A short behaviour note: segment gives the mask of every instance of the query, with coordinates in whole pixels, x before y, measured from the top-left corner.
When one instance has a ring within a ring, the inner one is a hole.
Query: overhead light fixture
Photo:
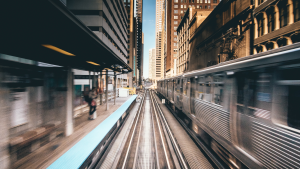
[[[70,56],[75,56],[75,55],[66,51],[56,47],[52,45],[47,45],[43,44],[42,46],[46,47],[47,48],[51,49],[60,53]]]
[[[87,61],[85,62],[89,63],[93,65],[99,66],[101,65],[91,61]]]

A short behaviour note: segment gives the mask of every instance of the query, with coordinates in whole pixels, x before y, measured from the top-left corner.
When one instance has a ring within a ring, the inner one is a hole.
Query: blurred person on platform
[[[90,100],[89,104],[90,108],[89,115],[89,119],[92,120],[96,119],[97,115],[96,112],[95,114],[97,103],[96,105],[96,101],[97,95],[98,97],[97,91],[95,87],[93,87],[91,91],[89,93],[89,100]]]

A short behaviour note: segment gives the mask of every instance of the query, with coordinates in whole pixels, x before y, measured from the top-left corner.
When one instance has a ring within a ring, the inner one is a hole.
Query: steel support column
[[[117,76],[115,71],[114,73],[114,106],[116,103],[116,94],[117,80],[116,81],[117,77],[116,79]]]
[[[106,105],[106,110],[109,110],[108,97],[108,70],[106,70],[106,91],[105,95]]]
[[[102,86],[102,80],[103,80],[102,77],[102,69],[100,72],[100,104],[101,106],[103,103],[103,92],[105,91],[103,91],[101,91],[102,88],[103,87],[103,90],[104,90],[104,87],[105,86]]]
[[[93,86],[91,87],[96,87],[96,76],[95,71],[94,69],[93,76]]]
[[[73,73],[71,68],[69,66],[67,73],[67,89],[66,110],[66,119],[65,134],[66,136],[70,136],[73,132],[74,131],[73,120]]]

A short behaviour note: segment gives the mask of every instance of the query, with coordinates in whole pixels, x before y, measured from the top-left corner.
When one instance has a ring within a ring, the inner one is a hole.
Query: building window
[[[280,39],[277,41],[278,47],[286,46],[287,44],[287,39],[285,38],[281,38],[283,39]]]
[[[284,0],[279,3],[281,4],[278,4],[279,8],[280,20],[280,27],[283,27],[287,25],[288,23],[289,17],[288,12],[289,14],[289,8],[288,1],[286,0]]]
[[[184,5],[184,8],[186,8],[186,5]]]
[[[174,27],[174,30],[177,30],[177,27]]]
[[[213,0],[213,3],[217,3],[217,0]]]
[[[205,0],[205,3],[207,3],[207,0]]]
[[[199,0],[197,0],[197,3],[199,3]]]
[[[183,8],[183,5],[181,5],[181,8]]]
[[[296,33],[291,36],[292,43],[295,43],[300,42],[300,34],[298,33]]]
[[[200,5],[200,9],[202,9],[202,5]]]
[[[178,5],[174,5],[174,8],[178,8]]]
[[[178,19],[178,16],[174,16],[174,19]]]
[[[183,14],[183,10],[181,10],[181,14]]]
[[[177,14],[178,14],[178,10],[174,10],[174,13]]]
[[[203,3],[203,0],[200,0],[200,3]]]
[[[265,45],[267,50],[275,49],[274,48],[274,44],[275,43],[272,42],[268,43]]]
[[[174,3],[178,3],[178,0],[174,0]]]
[[[205,9],[207,9],[207,6],[205,4]]]
[[[178,21],[174,21],[175,26],[177,23],[178,25]]]
[[[174,46],[177,46],[177,43],[174,43]]]
[[[268,24],[268,31],[269,33],[273,31],[274,31],[275,27],[275,18],[274,20],[275,16],[274,8],[270,8],[272,9],[267,10]]]
[[[259,5],[265,1],[263,0],[258,0],[258,5]]]
[[[177,38],[175,36],[174,41],[177,41]]]
[[[177,32],[174,32],[174,35],[177,35]]]
[[[198,10],[199,9],[199,5],[197,5]]]
[[[256,47],[257,54],[258,53],[262,52],[262,48],[263,50],[262,46],[260,46]]]
[[[214,5],[213,7],[215,10],[216,6],[216,5]]]
[[[210,2],[212,1],[208,0],[208,3],[212,3]]]
[[[296,22],[300,20],[300,4],[299,0],[294,0],[294,22]]]
[[[257,33],[258,31],[258,37],[262,36],[264,33],[264,19],[262,14],[257,17],[258,28]]]
[[[208,9],[210,9],[210,5],[208,5]]]

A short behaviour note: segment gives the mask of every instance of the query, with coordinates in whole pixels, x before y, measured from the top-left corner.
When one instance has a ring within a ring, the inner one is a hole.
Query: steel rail
[[[143,107],[144,100],[145,98],[145,94],[141,102],[141,104],[138,111],[138,116],[135,123],[133,132],[132,133],[128,147],[127,151],[126,152],[126,153],[122,167],[122,169],[126,168],[126,166],[125,168],[128,156],[132,142],[133,138],[135,134],[136,127],[138,122],[142,107]]]
[[[170,137],[173,144],[174,145],[177,152],[176,154],[180,157],[180,163],[181,163],[183,168],[187,169],[189,168],[178,146],[176,141],[168,124],[162,112],[161,108],[160,108],[158,103],[156,99],[153,95],[153,92],[151,92],[151,95],[156,104],[160,114],[164,123],[169,134],[169,138]]]
[[[153,108],[155,113],[157,123],[159,130],[160,135],[163,146],[164,151],[168,166],[169,169],[171,168],[170,165],[170,164],[166,150],[166,149],[163,138],[161,129],[159,123],[156,109],[155,108],[153,96],[151,95],[151,91],[148,92],[150,92],[150,96],[152,101]]]

